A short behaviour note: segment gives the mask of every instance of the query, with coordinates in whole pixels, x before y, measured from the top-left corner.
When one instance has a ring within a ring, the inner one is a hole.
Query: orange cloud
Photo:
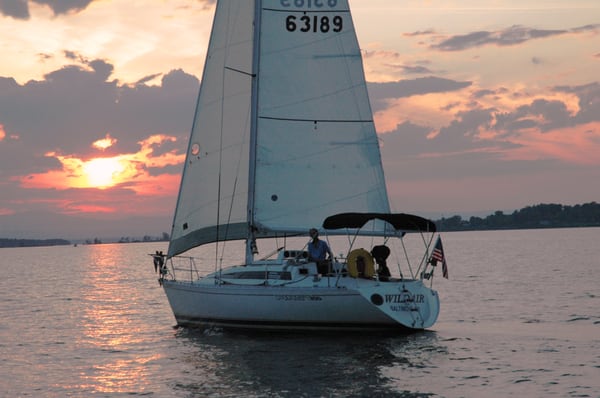
[[[375,113],[374,117],[377,131],[380,133],[386,133],[395,130],[397,126],[407,121],[423,126],[432,127],[436,130],[448,124],[454,119],[457,112],[469,109],[467,105],[470,96],[469,91],[464,92],[438,93],[426,94],[388,100],[388,107],[381,111]]]
[[[4,127],[1,123],[0,125],[0,141],[1,141],[6,137],[6,133],[4,129]]]
[[[177,191],[181,178],[179,174],[176,175],[172,174],[163,174],[156,176],[147,176],[128,187],[139,195],[156,197],[161,196],[173,196],[177,195]]]
[[[104,139],[102,139],[98,140],[93,143],[92,142],[92,147],[96,148],[97,149],[104,150],[112,146],[117,143],[117,139],[111,137],[109,133],[107,133]]]
[[[407,121],[419,125],[428,127],[437,130],[455,120],[457,113],[479,108],[484,109],[493,109],[499,113],[510,113],[521,106],[527,106],[539,99],[562,102],[571,116],[575,115],[580,111],[579,98],[574,93],[558,92],[549,92],[544,88],[527,88],[521,85],[515,85],[508,88],[504,87],[488,90],[491,94],[482,96],[477,94],[482,90],[476,85],[458,91],[434,93],[391,99],[387,100],[388,106],[374,115],[375,122],[378,133],[386,133],[395,130],[397,126]]]

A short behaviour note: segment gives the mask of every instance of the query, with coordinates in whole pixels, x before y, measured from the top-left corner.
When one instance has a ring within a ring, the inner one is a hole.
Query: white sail
[[[347,0],[276,0],[252,1],[226,0],[218,2],[173,226],[169,256],[207,242],[247,238],[250,225],[257,236],[274,236],[279,234],[305,232],[311,227],[319,227],[327,216],[341,212],[390,212],[378,144],[371,112],[359,47]],[[255,19],[260,19],[260,30],[254,33]]]
[[[180,253],[201,244],[224,239],[241,239],[247,236],[248,148],[250,136],[254,1],[227,0],[218,2],[214,18],[212,31],[197,105],[172,229],[169,256]]]
[[[261,21],[257,149],[254,224],[273,231],[305,231],[311,227],[319,227],[327,216],[344,211],[373,212],[390,212],[378,144],[368,97],[360,51],[347,1],[296,1],[264,0]]]

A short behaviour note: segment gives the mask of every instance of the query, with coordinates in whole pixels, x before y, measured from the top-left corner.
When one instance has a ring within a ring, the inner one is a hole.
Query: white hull
[[[440,310],[437,292],[426,287],[418,280],[380,282],[376,280],[345,277],[323,277],[316,282],[312,276],[289,286],[280,284],[253,286],[246,284],[216,284],[214,278],[209,277],[193,282],[163,280],[163,286],[178,324],[184,326],[211,326],[289,330],[376,330],[393,329],[418,330],[433,326]]]

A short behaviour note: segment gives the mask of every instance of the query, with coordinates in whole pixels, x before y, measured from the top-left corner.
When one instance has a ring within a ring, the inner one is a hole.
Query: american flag
[[[430,262],[433,266],[436,266],[438,261],[442,263],[442,272],[444,278],[448,279],[448,271],[447,264],[443,248],[443,247],[440,235],[438,238],[434,247],[431,255]]]

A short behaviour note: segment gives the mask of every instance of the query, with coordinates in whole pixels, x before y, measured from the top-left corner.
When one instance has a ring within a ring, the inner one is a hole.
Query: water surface
[[[197,330],[177,328],[165,297],[156,280],[149,252],[167,249],[163,243],[1,249],[2,292],[0,334],[2,397],[41,396],[51,397],[80,396],[232,397],[243,396],[258,397],[474,397],[478,396],[519,397],[600,397],[600,270],[596,247],[600,236],[599,228],[522,231],[457,232],[443,234],[451,279],[436,278],[434,285],[441,297],[440,321],[430,330],[406,336],[383,334],[235,333],[219,330]]]

